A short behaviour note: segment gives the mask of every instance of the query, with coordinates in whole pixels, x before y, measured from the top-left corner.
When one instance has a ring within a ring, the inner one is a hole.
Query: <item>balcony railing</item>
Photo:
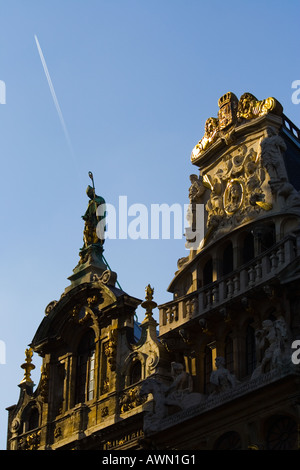
[[[236,297],[244,295],[251,289],[269,281],[292,262],[300,253],[300,239],[294,235],[288,235],[274,246],[256,257],[250,262],[241,266],[226,276],[183,297],[159,306],[160,318],[160,335],[179,326],[189,320],[202,315],[210,310],[221,306],[228,301]]]

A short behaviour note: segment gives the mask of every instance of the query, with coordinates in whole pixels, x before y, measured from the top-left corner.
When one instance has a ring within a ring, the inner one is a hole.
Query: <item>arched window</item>
[[[295,420],[287,416],[278,416],[273,418],[267,432],[266,440],[266,444],[267,450],[297,450],[297,441],[298,435],[297,424]]]
[[[273,224],[269,224],[271,225],[266,225],[259,229],[258,228],[257,235],[259,240],[260,252],[261,253],[270,248],[275,244],[276,240],[275,225]]]
[[[39,427],[40,420],[38,407],[31,403],[27,405],[22,414],[22,423],[19,429],[19,433],[27,432],[35,429]]]
[[[30,431],[34,429],[38,428],[39,424],[39,413],[37,408],[36,407],[32,407],[30,411],[29,411],[27,423],[27,431]]]
[[[204,393],[209,393],[210,389],[210,378],[213,368],[213,359],[212,348],[208,346],[205,347],[204,360]]]
[[[204,286],[213,282],[213,268],[212,259],[210,258],[205,264],[203,270],[203,286]]]
[[[137,361],[134,361],[131,367],[130,371],[129,384],[131,385],[136,383],[140,381],[142,372],[141,363],[139,360],[135,360]]]
[[[95,374],[95,339],[94,334],[92,330],[84,335],[79,345],[78,350],[77,361],[76,380],[76,384],[75,403],[81,403],[94,398]]]
[[[233,342],[231,333],[229,334],[228,334],[225,340],[225,365],[228,370],[232,373],[234,372],[234,368],[233,349]]]
[[[253,259],[255,255],[254,248],[254,237],[251,231],[245,237],[243,242],[242,251],[242,264],[246,264],[247,263]]]
[[[229,242],[224,249],[223,253],[222,262],[222,274],[223,276],[228,274],[233,271],[233,249],[232,244],[233,243]]]
[[[246,347],[245,351],[246,353],[246,374],[247,376],[251,374],[254,370],[256,366],[256,357],[255,336],[255,332],[253,328],[252,328],[250,324],[248,324],[246,332]]]

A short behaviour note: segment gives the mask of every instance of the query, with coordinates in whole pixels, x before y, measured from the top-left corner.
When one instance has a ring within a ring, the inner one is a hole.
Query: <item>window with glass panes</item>
[[[93,331],[90,331],[85,334],[80,343],[78,349],[77,363],[76,378],[76,390],[75,403],[81,403],[94,398],[95,372],[95,340]]]

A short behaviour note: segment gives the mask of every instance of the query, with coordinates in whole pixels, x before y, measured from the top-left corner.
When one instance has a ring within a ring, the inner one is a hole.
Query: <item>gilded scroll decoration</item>
[[[239,100],[237,116],[240,119],[247,119],[247,120],[262,116],[270,112],[277,114],[281,114],[283,110],[281,105],[276,99],[272,97],[259,101],[255,96],[250,93],[244,93]]]

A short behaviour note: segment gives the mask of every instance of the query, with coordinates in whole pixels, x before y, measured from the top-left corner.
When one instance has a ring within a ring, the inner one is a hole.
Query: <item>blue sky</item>
[[[188,203],[189,175],[195,171],[190,162],[191,149],[203,137],[205,119],[217,115],[219,97],[230,90],[239,97],[248,90],[260,100],[274,95],[283,105],[285,114],[300,127],[300,106],[292,103],[292,81],[300,80],[299,53],[299,1],[254,0],[250,1],[152,0],[1,0],[0,5],[0,79],[6,83],[6,104],[0,104],[0,180],[1,204],[0,339],[6,346],[6,364],[0,364],[0,449],[6,446],[7,413],[4,408],[18,402],[18,384],[24,376],[19,366],[24,360],[24,350],[31,341],[49,302],[60,297],[78,260],[78,250],[82,246],[83,216],[88,200],[85,191],[89,182],[88,171],[93,171],[97,193],[116,206],[120,195],[127,196],[128,204]],[[177,268],[177,259],[187,255],[183,240],[128,240],[106,240],[105,256],[124,290],[133,296],[143,299],[145,286],[149,283],[155,288],[155,300],[159,304],[171,299],[167,288]],[[44,55],[71,142],[70,148],[54,104],[34,39],[36,34]],[[40,361],[33,355],[37,366],[33,376],[38,382]]]

